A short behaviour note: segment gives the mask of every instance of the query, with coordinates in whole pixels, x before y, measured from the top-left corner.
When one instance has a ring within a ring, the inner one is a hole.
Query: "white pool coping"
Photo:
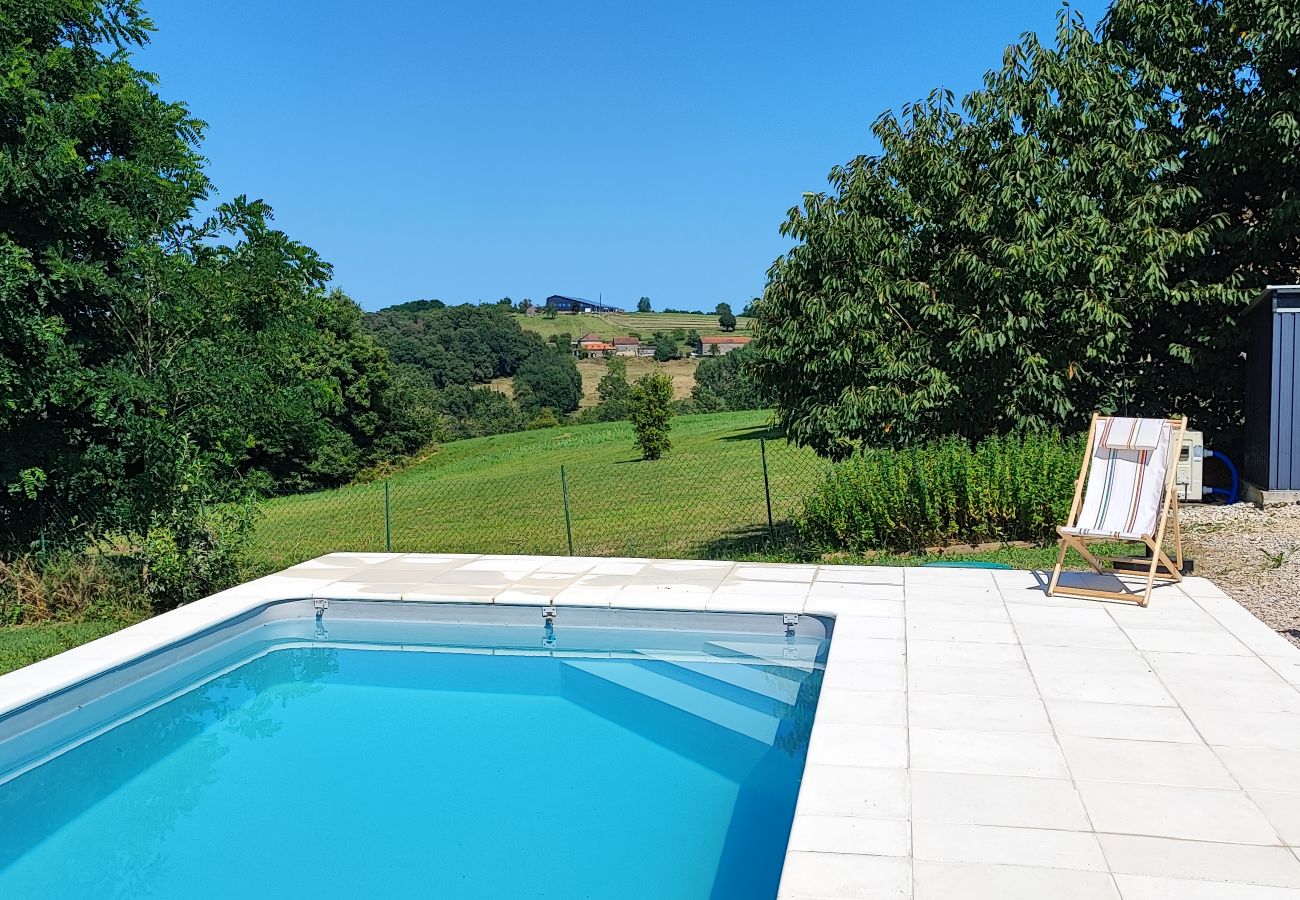
[[[1044,596],[1042,574],[1025,571],[740,563],[707,561],[477,555],[335,553],[217,594],[0,677],[0,715],[276,600],[323,598],[834,615],[836,622],[780,889],[781,900],[940,900],[1094,900],[1300,900],[1300,651],[1203,578],[1157,589],[1149,607]]]

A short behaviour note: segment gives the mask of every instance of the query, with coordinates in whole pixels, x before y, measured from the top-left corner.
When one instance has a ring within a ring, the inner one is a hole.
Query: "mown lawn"
[[[370,550],[562,554],[568,552],[564,498],[567,489],[574,553],[588,555],[728,555],[754,543],[768,528],[759,437],[766,435],[769,416],[764,411],[677,417],[673,423],[671,453],[659,462],[640,461],[628,423],[576,426],[447,443],[431,460],[395,475],[389,483],[389,517],[386,531],[383,483],[279,499],[267,503],[255,536],[254,567],[264,571],[338,549]],[[812,454],[772,438],[767,446],[774,521],[783,520],[820,477],[826,465]]]
[[[124,619],[96,620],[77,622],[46,623],[18,626],[0,627],[0,674],[22,667],[118,630],[132,624],[134,620]]]

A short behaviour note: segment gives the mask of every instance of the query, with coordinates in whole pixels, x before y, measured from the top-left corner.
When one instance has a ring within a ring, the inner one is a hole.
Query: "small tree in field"
[[[637,306],[637,311],[640,313],[647,313],[652,311],[650,298],[642,296],[638,301]]]
[[[628,399],[629,419],[635,431],[635,440],[645,460],[658,460],[670,449],[669,433],[671,425],[673,392],[671,379],[661,372],[656,371],[641,377],[631,387]]]

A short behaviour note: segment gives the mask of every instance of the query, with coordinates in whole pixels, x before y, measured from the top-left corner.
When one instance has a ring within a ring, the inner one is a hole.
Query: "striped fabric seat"
[[[1135,540],[1155,533],[1163,501],[1163,492],[1170,463],[1171,426],[1167,420],[1111,418],[1095,431],[1083,503],[1075,525],[1060,527],[1061,533],[1084,536]]]

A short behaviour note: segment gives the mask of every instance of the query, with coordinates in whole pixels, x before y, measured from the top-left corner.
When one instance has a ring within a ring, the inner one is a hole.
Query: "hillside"
[[[677,417],[672,426],[673,449],[664,460],[640,461],[628,423],[607,423],[493,436],[445,444],[430,460],[394,475],[389,486],[392,550],[410,552],[567,553],[561,466],[565,466],[575,553],[605,555],[722,555],[736,549],[735,540],[764,533],[767,522],[759,439],[766,434],[769,414],[764,411]],[[255,536],[255,567],[267,571],[337,549],[385,550],[384,485],[372,484],[283,498],[267,502]],[[779,438],[768,441],[767,450],[774,517],[784,519],[821,475],[825,465],[809,452],[792,448]]]
[[[694,329],[703,334],[721,334],[717,316],[711,315],[660,313],[651,312],[596,315],[560,315],[552,320],[542,316],[514,315],[521,327],[539,333],[544,337],[567,332],[574,339],[586,333],[594,333],[606,338],[636,333],[647,339],[657,330]],[[737,334],[746,333],[751,326],[752,319],[737,316]]]
[[[674,399],[685,399],[690,397],[694,383],[694,375],[699,363],[699,358],[690,358],[660,363],[645,357],[626,357],[628,379],[632,381],[657,369],[666,373],[673,382]],[[606,359],[592,358],[575,361],[583,380],[583,393],[579,408],[593,407],[598,403],[597,386],[607,371]],[[512,379],[504,377],[491,380],[490,387],[509,396],[513,396]]]

